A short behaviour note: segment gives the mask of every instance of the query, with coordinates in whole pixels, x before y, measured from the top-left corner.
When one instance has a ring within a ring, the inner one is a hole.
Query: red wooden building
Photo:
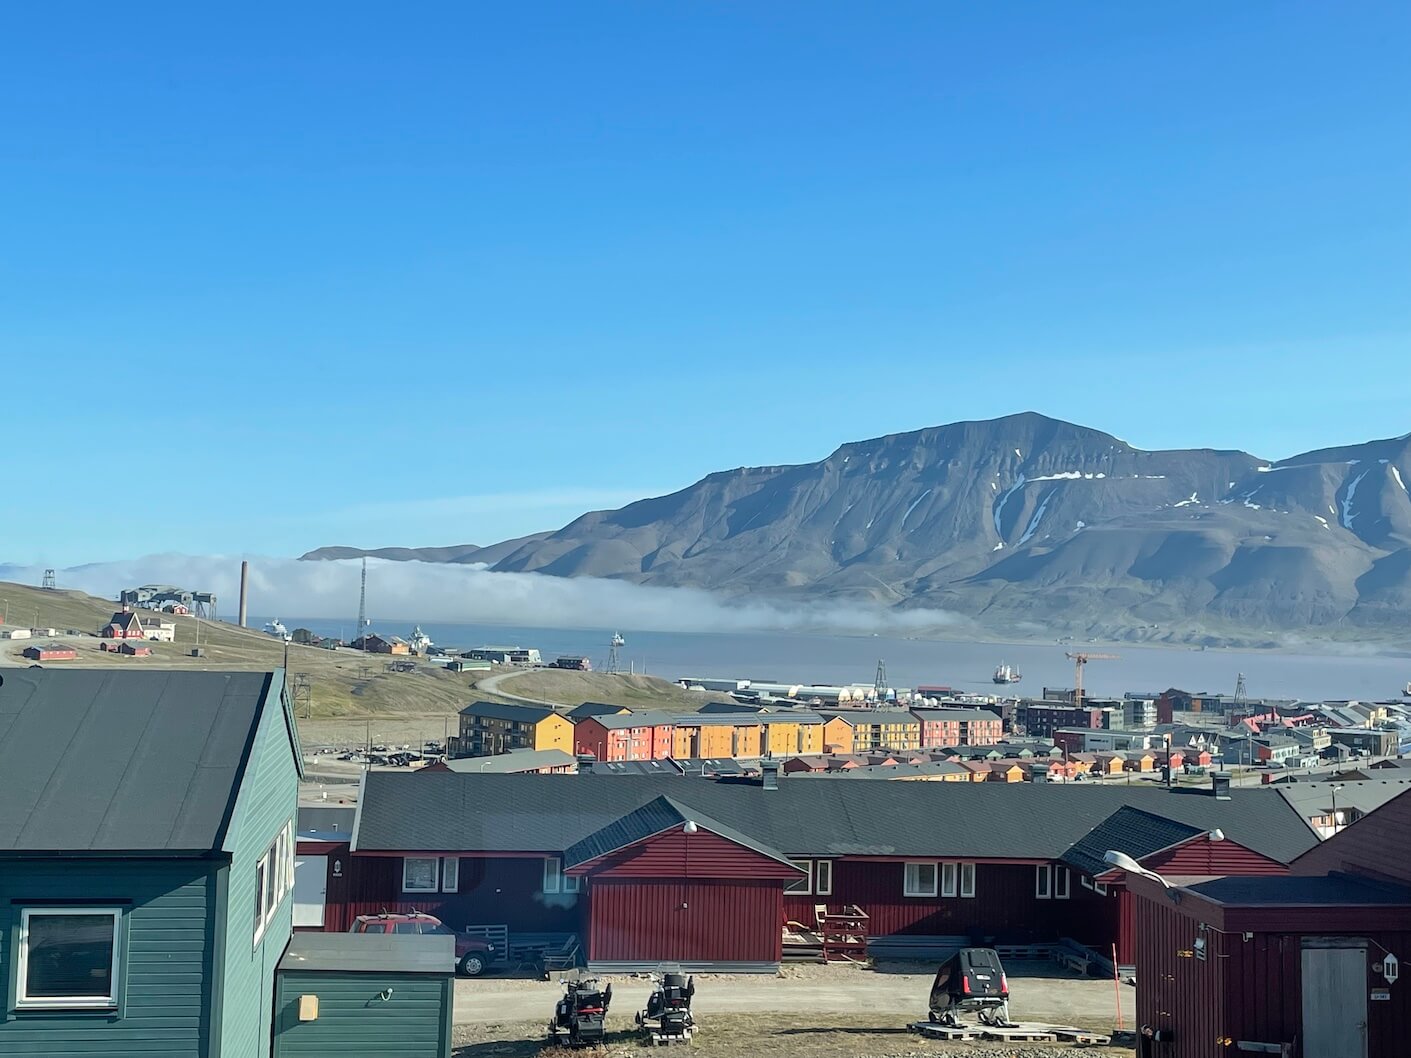
[[[652,711],[618,714],[602,714],[583,717],[574,724],[575,754],[592,756],[599,761],[608,762],[667,759],[673,755],[674,724],[669,716]]]
[[[146,634],[136,613],[126,610],[115,613],[107,624],[100,631],[100,637],[107,639],[146,639]]]
[[[345,929],[355,914],[413,906],[437,915],[454,927],[495,924],[522,931],[575,933],[594,967],[678,961],[700,968],[757,969],[777,962],[784,922],[813,922],[816,905],[862,907],[878,952],[893,935],[938,952],[976,936],[1004,943],[1046,943],[1067,937],[1103,950],[1120,936],[1120,900],[1112,889],[1082,884],[1083,867],[1064,858],[1098,828],[1128,807],[1169,825],[1159,836],[1123,846],[1120,832],[1109,839],[1137,856],[1168,853],[1217,827],[1263,867],[1288,861],[1317,841],[1305,822],[1275,790],[1238,790],[1231,799],[1137,787],[1033,784],[830,782],[798,778],[752,783],[644,776],[558,776],[372,772],[367,776],[350,845],[328,859],[340,864],[340,878],[328,877],[324,929]],[[1131,830],[1138,822],[1122,815],[1113,831]]]
[[[37,661],[72,660],[77,659],[77,652],[75,648],[66,644],[52,643],[43,645],[34,645],[26,648],[22,653],[26,659]]]
[[[1405,1058],[1411,1033],[1411,982],[1398,980],[1411,949],[1411,795],[1406,792],[1293,861],[1291,874],[1280,877],[1215,877],[1182,883],[1191,865],[1172,864],[1156,878],[1130,877],[1135,902],[1139,1051],[1146,1058],[1202,1058],[1214,1054],[1269,1053],[1298,1058]]]

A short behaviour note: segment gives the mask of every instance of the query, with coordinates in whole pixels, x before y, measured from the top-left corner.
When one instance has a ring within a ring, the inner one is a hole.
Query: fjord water
[[[621,653],[623,667],[673,680],[684,677],[750,678],[763,681],[828,684],[873,682],[878,660],[885,660],[890,686],[943,685],[970,692],[992,692],[991,672],[1004,661],[1022,672],[1023,681],[1004,692],[1038,697],[1043,687],[1071,687],[1074,669],[1064,651],[1088,650],[1119,654],[1119,660],[1090,662],[1085,679],[1090,694],[1117,697],[1125,691],[1154,692],[1175,686],[1189,691],[1233,692],[1238,672],[1245,674],[1250,696],[1314,699],[1384,699],[1397,697],[1411,676],[1411,656],[1219,650],[1086,644],[958,642],[903,638],[777,633],[665,633],[621,628],[627,642]],[[430,623],[421,626],[438,645],[462,648],[492,644],[538,647],[547,663],[560,655],[586,655],[599,670],[606,659],[611,631]],[[287,628],[304,627],[321,634],[352,638],[352,622],[283,618]],[[373,630],[407,637],[413,623],[381,620]]]

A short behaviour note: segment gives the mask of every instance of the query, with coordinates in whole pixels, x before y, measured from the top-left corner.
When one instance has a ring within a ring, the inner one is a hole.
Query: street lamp
[[[1180,890],[1161,875],[1155,872],[1143,867],[1127,854],[1116,850],[1109,850],[1104,853],[1103,859],[1105,863],[1129,874],[1133,874],[1153,880],[1162,886],[1173,902],[1180,902]]]
[[[1343,784],[1333,784],[1330,789],[1332,800],[1332,834],[1336,835],[1339,826],[1338,811],[1336,798],[1337,792],[1344,788]]]

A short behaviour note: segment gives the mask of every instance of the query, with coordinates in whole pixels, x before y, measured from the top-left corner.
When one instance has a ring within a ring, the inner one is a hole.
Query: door
[[[1361,946],[1335,946],[1336,940],[1321,941],[1312,937],[1304,942],[1302,953],[1302,1012],[1303,1058],[1367,1058],[1366,1032],[1368,1007],[1368,968],[1366,948]]]
[[[293,892],[293,927],[323,927],[325,920],[325,908],[327,884],[327,855],[297,855],[295,862],[295,874]]]

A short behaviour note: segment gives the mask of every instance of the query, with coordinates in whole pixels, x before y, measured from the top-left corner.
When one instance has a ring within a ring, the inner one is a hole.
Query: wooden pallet
[[[1052,1042],[1057,1040],[1057,1035],[1047,1027],[1018,1025],[1014,1027],[983,1026],[980,1031],[983,1039],[1011,1042]]]
[[[912,1032],[928,1038],[953,1041],[975,1040],[980,1038],[980,1031],[975,1026],[965,1026],[961,1027],[947,1026],[927,1021],[920,1021],[909,1024],[908,1029]]]

